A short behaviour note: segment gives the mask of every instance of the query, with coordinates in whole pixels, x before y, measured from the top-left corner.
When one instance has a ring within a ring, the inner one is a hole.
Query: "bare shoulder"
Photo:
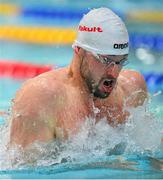
[[[14,100],[13,108],[17,110],[19,109],[23,110],[22,109],[26,110],[26,112],[36,111],[40,106],[44,106],[44,108],[48,107],[50,110],[50,107],[53,107],[58,101],[58,99],[59,97],[64,95],[64,91],[65,85],[62,81],[58,80],[57,75],[55,72],[50,72],[46,73],[26,81],[18,91],[17,90],[16,96]]]
[[[26,81],[18,91],[14,100],[12,108],[12,124],[11,129],[10,140],[11,144],[14,143],[22,145],[24,147],[29,144],[36,140],[43,141],[47,141],[53,139],[55,135],[55,124],[57,120],[57,113],[59,109],[62,109],[62,104],[64,103],[59,102],[59,98],[64,96],[64,83],[57,79],[59,78],[55,72],[48,72],[39,76]]]
[[[129,86],[128,90],[129,89],[130,90],[131,88],[132,92],[134,90],[141,90],[139,89],[146,91],[147,91],[146,84],[145,80],[142,74],[134,70],[125,70],[121,71],[121,72],[119,76],[119,80],[123,87],[124,86]]]
[[[132,70],[123,70],[120,74],[118,79],[118,83],[123,91],[124,94],[127,100],[126,103],[127,106],[132,106],[136,107],[143,104],[145,100],[147,97],[147,89],[145,80],[142,74],[136,71]]]

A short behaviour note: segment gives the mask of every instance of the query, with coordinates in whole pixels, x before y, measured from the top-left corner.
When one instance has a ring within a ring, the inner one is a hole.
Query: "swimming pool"
[[[35,179],[46,178],[98,178],[119,178],[124,179],[129,178],[163,178],[163,161],[163,146],[158,143],[162,135],[163,107],[163,97],[162,93],[157,93],[159,89],[151,90],[151,100],[147,104],[135,110],[131,109],[132,116],[129,121],[125,126],[114,129],[107,125],[105,119],[96,125],[93,119],[88,119],[77,136],[70,139],[66,142],[53,142],[50,144],[41,144],[37,143],[33,146],[41,153],[41,156],[33,162],[26,165],[21,158],[13,163],[12,158],[17,155],[16,148],[8,152],[4,146],[8,137],[9,128],[7,119],[8,115],[6,115],[0,119],[0,135],[1,139],[0,152],[0,178],[31,178]],[[17,60],[39,64],[56,64],[62,66],[69,64],[73,53],[70,46],[57,45],[38,45],[9,41],[0,41],[0,49],[1,47],[0,59]],[[162,53],[159,51],[152,51],[151,49],[137,48],[136,51],[132,49],[129,57],[130,63],[128,67],[144,72],[155,72],[162,73],[163,62],[162,59]],[[0,78],[0,110],[5,110],[10,112],[11,100],[14,96],[16,91],[22,84],[25,80],[14,80],[10,78]],[[56,26],[60,25],[64,25],[57,20],[54,24],[51,20],[45,21],[41,19],[37,22],[31,18],[12,17],[11,19],[6,17],[1,17],[0,21],[3,24],[11,23],[19,25],[22,23],[27,25],[32,24],[39,24],[44,22],[44,25]],[[90,3],[82,3],[82,7],[93,7],[106,5],[109,1],[103,1],[102,4],[98,2],[93,5]],[[133,3],[132,6],[128,6],[123,2],[119,4],[117,9],[119,10],[131,7],[134,8],[139,6]],[[158,28],[148,25],[150,31],[160,33],[162,25],[158,24]],[[142,31],[145,25],[139,24],[142,29],[137,26],[128,26],[131,31],[136,28]],[[79,8],[81,3],[73,1],[73,6]],[[29,2],[21,1],[25,7],[29,7]],[[38,2],[30,0],[30,3],[37,7]],[[67,1],[63,1],[66,7],[72,7]],[[65,22],[65,26],[74,26],[77,22],[69,24]],[[39,4],[48,6],[49,1],[45,3],[43,0]],[[112,1],[112,8],[117,7],[116,3]],[[154,7],[161,8],[158,1]],[[140,57],[145,54],[146,56],[146,61]],[[59,1],[56,1],[55,6],[60,6]],[[18,0],[14,2],[21,3]]]
[[[71,178],[69,179],[78,178],[119,178],[123,179],[130,178],[162,178],[162,155],[163,148],[158,141],[161,137],[161,126],[163,110],[158,109],[161,104],[156,99],[157,106],[153,103],[147,106],[149,110],[143,111],[147,108],[142,107],[132,112],[132,117],[125,126],[114,129],[109,126],[104,119],[99,123],[95,124],[93,119],[88,119],[77,136],[74,137],[63,143],[55,141],[50,144],[43,144],[35,143],[34,148],[38,150],[39,157],[28,155],[19,157],[20,150],[14,149],[7,151],[5,144],[8,138],[9,127],[5,118],[0,121],[1,123],[0,128],[1,130],[0,135],[2,144],[0,146],[0,161],[1,159],[0,168],[0,178],[19,178],[23,179],[27,178],[38,179],[43,178],[47,179],[52,178]],[[21,82],[8,79],[2,80],[1,81],[6,90],[8,86],[12,85],[12,91],[7,90],[8,96],[2,97],[6,100],[0,106],[7,110],[10,107],[9,102],[15,91],[21,84]],[[32,162],[24,163],[24,158],[30,161],[32,156]],[[15,162],[13,164],[13,158],[18,157]]]

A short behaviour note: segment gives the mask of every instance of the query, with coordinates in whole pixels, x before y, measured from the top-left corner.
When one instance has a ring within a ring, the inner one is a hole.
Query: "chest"
[[[70,90],[67,94],[60,102],[62,105],[61,111],[58,111],[57,118],[57,122],[56,127],[57,125],[57,133],[59,137],[64,136],[68,137],[70,133],[71,134],[74,134],[78,132],[81,126],[84,122],[86,118],[87,117],[91,115],[91,109],[89,103],[89,98],[86,98],[81,92]]]
[[[123,95],[119,93],[118,92],[119,95],[112,94],[109,98],[100,100],[95,100],[97,101],[90,100],[88,96],[86,97],[80,92],[75,92],[71,91],[61,102],[63,103],[62,107],[62,111],[58,113],[57,119],[57,133],[59,137],[67,136],[68,138],[69,134],[74,134],[78,132],[82,125],[85,121],[87,117],[92,117],[96,119],[96,121],[100,121],[103,118],[107,118],[109,124],[115,125],[123,122],[126,116],[126,114],[123,108]]]
[[[98,121],[103,118],[107,118],[109,124],[115,126],[120,123],[123,123],[128,115],[128,114],[125,108],[125,100],[124,96],[123,91],[120,90],[122,89],[116,89],[108,98],[103,100],[99,99],[94,102],[95,113],[95,117],[97,121]]]

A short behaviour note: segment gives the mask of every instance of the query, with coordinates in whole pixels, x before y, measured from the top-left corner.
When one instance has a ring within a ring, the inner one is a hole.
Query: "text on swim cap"
[[[113,48],[114,46],[114,49],[123,49],[128,47],[128,43],[123,43],[125,44],[114,44]]]
[[[93,27],[81,26],[80,24],[79,29],[79,31],[83,31],[92,32],[103,32],[102,28],[100,27]]]

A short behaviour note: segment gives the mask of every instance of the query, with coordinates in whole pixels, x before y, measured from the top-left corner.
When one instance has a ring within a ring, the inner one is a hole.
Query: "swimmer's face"
[[[87,51],[84,51],[83,55],[82,59],[83,58],[81,66],[81,74],[83,78],[84,78],[91,93],[93,93],[94,96],[100,98],[106,98],[109,96],[116,84],[117,80],[118,77],[123,65],[126,64],[127,56],[129,55],[100,55],[96,56],[91,53]]]

